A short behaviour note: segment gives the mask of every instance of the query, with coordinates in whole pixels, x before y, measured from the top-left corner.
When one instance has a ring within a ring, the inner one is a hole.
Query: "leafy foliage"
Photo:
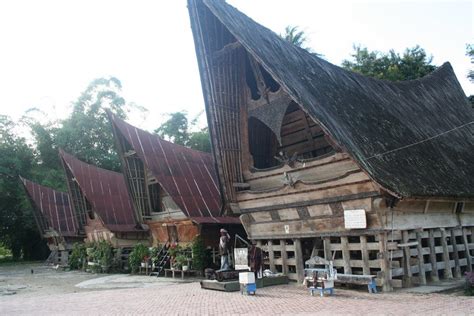
[[[83,269],[86,261],[87,254],[86,249],[86,245],[83,243],[74,243],[70,257],[68,259],[70,268],[74,270]]]
[[[300,30],[298,26],[293,26],[289,25],[285,27],[285,31],[284,34],[280,34],[280,38],[281,37],[294,45],[305,49],[305,43],[307,42],[307,38],[304,31]]]
[[[418,46],[411,48],[407,48],[402,55],[391,50],[387,53],[383,53],[376,51],[369,51],[366,47],[354,46],[354,51],[352,55],[352,60],[345,60],[341,63],[343,68],[368,76],[380,79],[384,79],[393,81],[410,80],[422,77],[434,71],[437,67],[431,64],[433,57],[427,55],[424,49]]]
[[[189,141],[188,124],[188,120],[185,112],[175,112],[168,114],[169,119],[165,121],[162,125],[155,130],[155,133],[161,137],[176,144],[185,146]]]
[[[200,271],[203,271],[208,265],[208,258],[205,245],[201,237],[199,235],[194,238],[192,245],[193,267],[193,269]]]
[[[141,264],[145,258],[146,257],[150,256],[150,253],[148,247],[147,247],[141,243],[137,243],[134,247],[132,251],[129,255],[129,264],[132,271],[132,273],[136,273],[138,271]]]
[[[285,29],[284,33],[279,35],[282,38],[292,44],[305,50],[314,55],[323,58],[325,57],[321,54],[314,52],[310,47],[306,45],[308,39],[305,32],[302,30],[300,30],[298,26],[293,26],[289,25],[285,27]]]
[[[34,221],[33,214],[25,195],[24,190],[19,180],[19,176],[31,177],[36,161],[33,149],[29,146],[24,138],[17,135],[14,132],[17,126],[8,116],[0,115],[0,227],[0,241],[3,245],[11,250],[14,259],[18,259],[23,255],[23,259],[42,259],[46,254],[47,250],[44,243],[38,235]]]
[[[0,117],[0,240],[7,248],[11,249],[14,258],[35,259],[45,259],[48,251],[45,243],[38,234],[30,204],[26,197],[24,190],[18,178],[19,175],[55,189],[65,191],[66,187],[65,179],[58,155],[58,149],[62,148],[86,162],[92,163],[104,168],[115,170],[119,169],[119,160],[115,151],[115,144],[106,111],[108,109],[119,117],[124,118],[130,109],[146,111],[134,104],[127,104],[121,94],[121,84],[118,79],[111,77],[97,79],[91,82],[85,90],[73,104],[71,115],[64,120],[41,123],[30,115],[35,109],[29,110],[17,124],[4,115]],[[24,126],[28,126],[34,137],[35,143],[31,145],[15,131]]]
[[[103,168],[114,170],[120,170],[120,163],[115,150],[115,143],[106,111],[108,109],[117,116],[121,118],[126,118],[126,103],[124,98],[120,95],[122,86],[120,81],[117,78],[111,77],[109,78],[100,78],[92,81],[86,89],[80,96],[74,104],[72,112],[68,118],[61,122],[61,127],[52,131],[56,148],[62,148],[80,159]]]
[[[211,147],[208,128],[206,127],[193,132],[189,130],[196,129],[198,116],[190,122],[187,117],[187,113],[183,111],[168,114],[168,119],[160,126],[154,132],[164,139],[172,142],[181,145],[194,149],[206,152],[211,152]]]
[[[466,47],[466,57],[467,55],[470,59],[471,64],[474,64],[474,44],[467,44]],[[472,69],[470,70],[469,71],[467,77],[471,82],[474,82],[474,70]]]

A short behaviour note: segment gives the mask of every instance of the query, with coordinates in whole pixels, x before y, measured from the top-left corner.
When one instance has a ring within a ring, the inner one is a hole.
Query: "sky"
[[[66,1],[62,0],[2,0],[0,4],[0,113],[18,119],[28,108],[39,107],[52,120],[67,117],[72,103],[94,78],[114,76],[121,80],[125,99],[147,108],[149,112],[145,115],[131,115],[130,122],[144,129],[153,130],[164,120],[164,113],[186,110],[192,117],[205,110],[188,13],[185,0],[139,0],[135,1],[99,0]],[[440,65],[447,60],[451,63],[466,95],[474,94],[474,85],[466,79],[467,71],[472,68],[469,59],[465,54],[465,44],[474,43],[473,30],[473,3],[469,1],[379,0],[352,1],[272,0],[227,0],[233,5],[256,21],[280,34],[287,25],[299,26],[307,34],[309,46],[315,51],[324,55],[327,60],[337,65],[350,56],[354,44],[366,45],[370,50],[387,51],[391,49],[401,52],[406,48],[419,45],[434,57],[433,64]]]

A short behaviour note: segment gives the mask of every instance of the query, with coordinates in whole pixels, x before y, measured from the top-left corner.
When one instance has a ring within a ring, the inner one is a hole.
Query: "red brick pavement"
[[[0,297],[0,315],[32,314],[39,315],[47,314],[90,315],[144,314],[165,315],[227,315],[240,314],[263,315],[288,314],[343,314],[376,315],[384,314],[395,315],[417,314],[432,315],[474,314],[474,299],[467,297],[442,294],[423,295],[402,293],[380,294],[371,294],[355,291],[336,289],[335,296],[322,298],[318,296],[311,297],[305,289],[291,284],[258,289],[256,296],[246,296],[236,292],[230,293],[206,290],[201,290],[198,283],[189,283],[185,284],[159,285],[147,288],[96,291],[32,297],[10,296]]]

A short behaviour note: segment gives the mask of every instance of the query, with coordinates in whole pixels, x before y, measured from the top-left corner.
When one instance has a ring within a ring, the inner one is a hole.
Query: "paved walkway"
[[[39,315],[47,314],[90,315],[144,314],[189,315],[230,315],[241,314],[264,315],[287,314],[312,314],[399,315],[414,314],[433,315],[474,314],[474,298],[443,294],[433,294],[425,295],[408,293],[370,294],[363,292],[337,289],[334,297],[311,297],[305,289],[292,284],[258,289],[256,296],[242,296],[239,292],[230,293],[200,289],[199,283],[183,283],[179,284],[163,284],[145,288],[106,290],[32,297],[10,296],[0,298],[0,315],[32,314]]]

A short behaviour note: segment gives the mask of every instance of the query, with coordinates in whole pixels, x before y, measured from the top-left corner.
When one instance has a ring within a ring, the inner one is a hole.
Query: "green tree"
[[[474,64],[474,44],[467,44],[466,47],[466,57],[467,55],[470,59],[471,64]],[[472,69],[470,69],[468,73],[467,78],[469,78],[470,81],[474,83],[474,70]]]
[[[36,259],[45,256],[45,246],[37,232],[30,206],[24,193],[24,190],[19,180],[19,176],[30,177],[36,161],[33,148],[28,145],[25,139],[13,133],[18,126],[8,117],[0,114],[0,242],[11,250],[14,259],[18,259],[23,255],[23,259]]]
[[[209,131],[207,127],[204,128],[198,131],[190,133],[188,145],[190,148],[205,152],[211,152],[211,147]]]
[[[466,47],[466,57],[467,55],[470,59],[471,64],[474,64],[474,44],[467,44]],[[474,70],[472,69],[471,68],[468,72],[467,78],[472,82],[474,83]],[[474,95],[470,95],[468,98],[469,101],[472,107],[474,108]]]
[[[190,122],[187,117],[187,113],[183,111],[166,114],[169,118],[160,126],[154,132],[164,139],[196,150],[207,152],[211,152],[211,147],[208,128],[207,127],[193,131],[189,131],[192,129],[196,129],[198,119],[202,112]]]
[[[51,130],[54,143],[52,147],[56,150],[62,148],[80,159],[103,168],[113,170],[120,170],[120,162],[117,154],[115,150],[115,143],[109,120],[106,112],[106,108],[120,118],[125,119],[132,105],[126,103],[125,99],[121,95],[122,84],[117,78],[111,77],[109,78],[101,78],[93,80],[86,89],[74,103],[71,115],[60,123],[60,126]],[[143,107],[138,109],[144,111]]]
[[[293,26],[289,25],[285,27],[285,32],[279,36],[296,46],[306,49],[305,44],[307,42],[307,38],[305,32],[301,30],[300,31],[298,26]]]
[[[427,55],[424,49],[419,46],[411,48],[407,48],[402,55],[391,50],[387,53],[383,53],[376,51],[369,51],[366,47],[354,46],[354,51],[352,54],[352,60],[345,60],[341,63],[343,68],[368,76],[380,79],[384,79],[394,81],[410,80],[422,77],[434,71],[437,67],[432,64],[433,57]]]
[[[188,144],[189,140],[188,124],[187,113],[183,111],[181,112],[176,112],[167,114],[168,118],[163,124],[154,131],[157,134],[162,138],[171,142],[185,146]]]

